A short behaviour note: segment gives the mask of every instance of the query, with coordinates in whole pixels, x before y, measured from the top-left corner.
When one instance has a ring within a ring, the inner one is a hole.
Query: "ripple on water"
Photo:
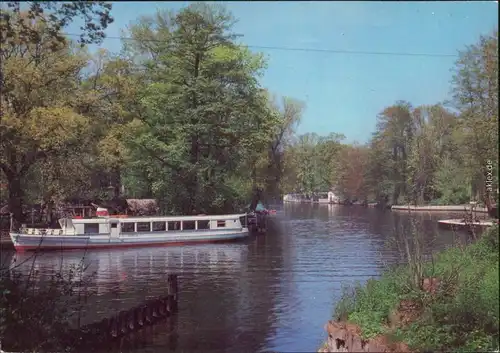
[[[385,264],[397,261],[398,254],[386,246],[387,238],[401,222],[401,216],[372,210],[324,206],[318,207],[301,207],[297,209],[286,208],[275,221],[283,226],[281,232],[255,237],[244,243],[185,247],[181,248],[134,249],[88,252],[84,261],[89,267],[88,272],[96,272],[92,285],[98,294],[88,301],[84,317],[90,322],[141,303],[145,298],[165,294],[167,274],[179,273],[180,294],[177,348],[184,352],[202,351],[207,352],[315,351],[325,337],[323,326],[331,317],[335,303],[340,297],[343,286],[379,275]],[[66,270],[79,262],[84,254],[76,251],[63,254],[45,253],[36,259],[35,266],[40,280],[61,267]],[[126,349],[122,351],[163,353],[170,343],[164,328],[159,327],[146,334],[147,338],[143,348]],[[441,246],[450,244],[451,235],[438,231]],[[27,273],[31,266],[29,262],[19,268]],[[26,254],[17,254],[17,262],[22,261]]]

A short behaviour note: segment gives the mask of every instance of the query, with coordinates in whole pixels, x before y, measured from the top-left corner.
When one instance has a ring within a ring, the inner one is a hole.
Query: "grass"
[[[413,285],[414,274],[409,265],[391,268],[377,280],[370,280],[363,286],[358,285],[345,291],[335,310],[335,319],[342,319],[358,325],[361,329],[364,338],[370,338],[384,333],[395,340],[407,343],[412,350],[453,351],[457,352],[478,351],[492,351],[499,348],[499,252],[498,227],[495,226],[484,232],[477,242],[469,245],[452,248],[436,254],[432,261],[422,263],[424,277],[438,277],[441,283],[436,293],[432,295]],[[409,324],[390,327],[390,319],[400,302],[406,298],[421,306],[420,316]]]

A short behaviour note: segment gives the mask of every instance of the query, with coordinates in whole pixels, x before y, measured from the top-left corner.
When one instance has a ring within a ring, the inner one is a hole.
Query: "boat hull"
[[[153,235],[146,233],[142,234],[138,233],[131,235],[122,235],[114,237],[107,235],[31,235],[19,233],[9,233],[16,251],[51,250],[101,249],[108,248],[144,247],[153,246],[173,246],[197,244],[234,241],[245,238],[249,236],[249,232],[246,227],[241,230],[230,230],[223,232],[196,232],[167,234],[166,233]]]

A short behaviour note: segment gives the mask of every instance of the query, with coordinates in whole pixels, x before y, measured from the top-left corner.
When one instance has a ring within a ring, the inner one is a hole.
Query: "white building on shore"
[[[283,198],[283,202],[307,203],[319,203],[330,204],[339,203],[340,199],[332,190],[327,192],[321,192],[314,195],[298,194],[285,194]]]

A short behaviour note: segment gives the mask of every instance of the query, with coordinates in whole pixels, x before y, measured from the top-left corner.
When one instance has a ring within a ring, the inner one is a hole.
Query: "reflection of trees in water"
[[[273,336],[272,326],[278,319],[273,309],[277,302],[277,292],[273,289],[279,287],[282,274],[282,262],[284,249],[280,238],[275,234],[268,234],[264,236],[259,236],[248,245],[249,259],[232,277],[225,277],[222,272],[218,278],[202,280],[201,278],[186,281],[186,285],[193,286],[197,290],[187,291],[181,299],[180,308],[186,314],[179,317],[179,346],[186,351],[259,351],[264,345],[268,337]]]
[[[62,337],[68,334],[71,326],[78,322],[84,301],[89,292],[88,281],[92,279],[84,275],[84,270],[82,262],[65,266],[65,271],[59,270],[54,272],[50,275],[39,276],[39,270],[35,269],[36,257],[29,256],[23,261],[16,261],[13,255],[12,262],[0,269],[0,332],[0,337],[8,351],[65,351],[67,346]],[[26,332],[30,333],[27,341]]]
[[[454,234],[438,228],[436,220],[452,216],[441,214],[412,213],[411,218],[406,214],[354,206],[289,204],[273,222],[283,223],[282,234],[270,232],[242,243],[174,248],[150,248],[91,252],[86,255],[89,272],[97,272],[93,284],[100,294],[92,297],[87,304],[86,315],[90,320],[95,320],[141,303],[147,297],[165,294],[167,274],[179,273],[180,307],[178,329],[178,348],[187,351],[255,351],[273,344],[280,321],[295,320],[296,313],[291,314],[286,307],[299,303],[296,310],[313,311],[304,297],[308,284],[299,289],[301,281],[316,276],[314,280],[340,283],[354,277],[373,276],[382,260],[390,263],[397,253],[397,249],[384,248],[384,243],[393,236],[410,231],[411,219],[415,220],[427,243],[436,249],[443,244],[449,243]],[[61,263],[66,265],[80,261],[82,253],[64,252],[62,260],[59,253],[43,253],[37,261],[40,275],[59,268]],[[169,341],[168,329],[160,327],[146,334],[145,343],[154,352],[163,352]]]
[[[399,262],[406,261],[406,252],[401,249],[402,246],[408,246],[411,253],[415,253],[417,250],[422,251],[424,261],[429,260],[432,253],[442,250],[458,242],[466,242],[467,234],[463,232],[455,232],[441,228],[437,220],[456,217],[456,215],[443,213],[405,212],[390,212],[389,223],[390,227],[385,227],[386,237],[386,247],[391,251],[398,255]]]
[[[149,297],[165,294],[167,276],[170,272],[179,274],[180,297],[179,307],[178,344],[184,351],[195,350],[212,350],[223,351],[230,348],[233,352],[237,347],[247,350],[256,351],[264,344],[274,318],[269,315],[276,300],[273,292],[267,289],[276,286],[280,278],[280,271],[273,271],[273,275],[268,275],[266,269],[272,268],[281,269],[282,249],[277,236],[263,236],[245,243],[195,247],[121,250],[88,252],[84,257],[88,272],[95,272],[93,287],[99,293],[88,300],[81,323],[93,322],[139,304]],[[62,253],[43,253],[35,262],[37,281],[44,281],[54,272],[60,269],[64,271],[71,263],[80,261],[84,254],[77,252],[66,252]],[[146,346],[156,342],[163,346],[169,340],[167,330],[151,330]],[[21,261],[26,254],[16,254],[17,262]],[[28,267],[20,266],[19,271],[29,271]]]
[[[432,251],[437,251],[457,242],[466,242],[467,234],[463,232],[455,232],[440,228],[437,221],[441,219],[452,218],[460,218],[461,215],[450,213],[435,213],[413,212],[409,214],[405,212],[398,212],[358,206],[328,205],[312,205],[296,203],[284,203],[285,216],[287,219],[298,220],[313,219],[330,222],[334,222],[334,227],[338,226],[346,230],[353,227],[366,230],[373,237],[379,237],[387,242],[387,248],[382,251],[394,254],[398,253],[397,247],[390,241],[405,236],[410,237],[417,232],[422,236],[425,253],[428,254]]]

